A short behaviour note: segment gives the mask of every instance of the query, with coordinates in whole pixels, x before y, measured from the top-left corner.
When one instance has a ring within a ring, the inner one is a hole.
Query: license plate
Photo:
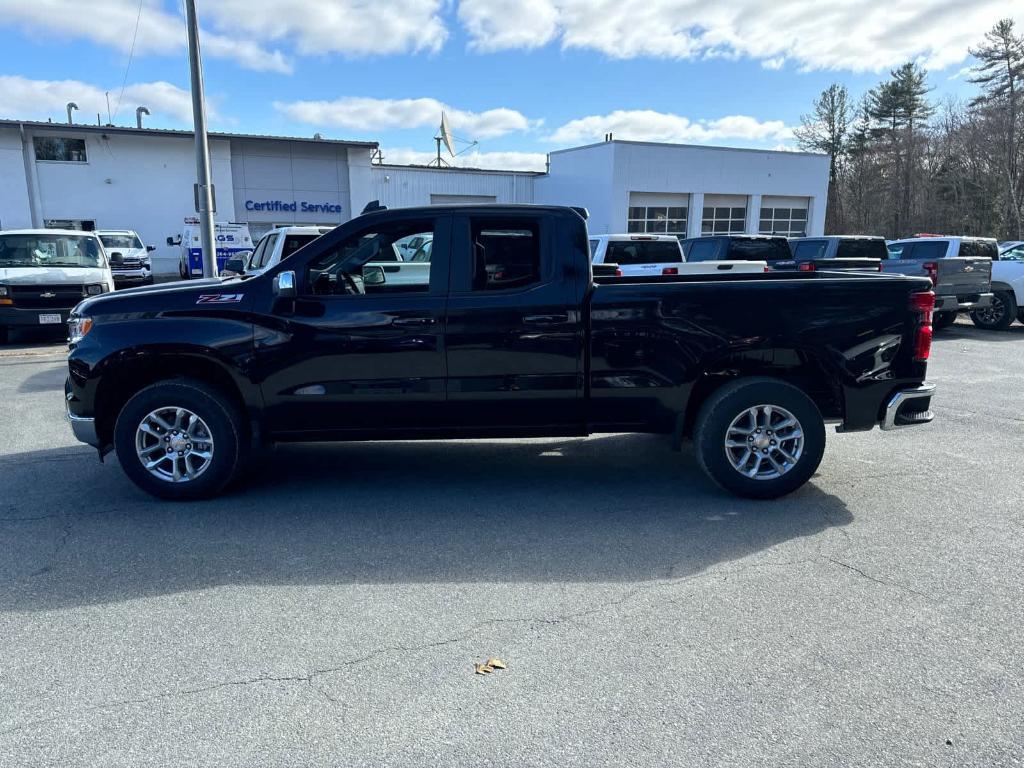
[[[39,314],[39,324],[58,324],[62,323],[62,318],[60,314]]]

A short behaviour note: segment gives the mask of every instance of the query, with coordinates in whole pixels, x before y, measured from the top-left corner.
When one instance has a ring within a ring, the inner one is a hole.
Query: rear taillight
[[[880,260],[877,267],[877,271],[880,272],[884,271],[883,270],[883,265],[881,261]]]
[[[935,303],[935,294],[930,291],[911,294],[909,301],[909,308],[919,313],[918,322],[915,335],[914,350],[914,361],[925,361],[929,360],[933,333],[932,320]]]
[[[616,268],[615,272],[615,276],[618,277],[623,277],[623,272],[620,268]]]
[[[934,286],[936,286],[938,281],[938,266],[936,262],[925,262],[922,266],[928,276],[931,280]]]
[[[678,275],[679,273],[678,268],[672,267],[663,267],[661,275]]]
[[[815,272],[816,268],[815,264],[811,262],[805,262],[798,265],[798,270],[805,272]]]

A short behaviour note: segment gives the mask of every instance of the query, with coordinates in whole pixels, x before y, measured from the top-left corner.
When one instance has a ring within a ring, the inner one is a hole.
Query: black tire
[[[9,329],[5,326],[0,326],[0,344],[7,344],[9,339]]]
[[[936,312],[933,317],[933,330],[941,330],[946,328],[955,323],[957,316],[957,312]]]
[[[1020,323],[1024,324],[1024,309],[1018,309],[1017,318]]]
[[[994,294],[994,302],[989,311],[971,311],[971,319],[977,327],[988,330],[1007,330],[1018,315],[1018,309],[1013,292],[997,291]]]
[[[218,494],[236,477],[245,457],[248,437],[243,416],[233,402],[221,392],[200,381],[187,379],[175,379],[156,383],[141,390],[126,403],[117,417],[114,433],[114,445],[121,467],[132,481],[143,490],[160,498],[180,500],[206,498]],[[213,442],[212,455],[206,468],[193,479],[179,482],[157,478],[145,468],[136,450],[136,432],[148,414],[163,408],[185,408],[199,417],[206,424]]]
[[[776,498],[790,493],[805,484],[818,468],[824,452],[825,432],[823,417],[814,402],[801,389],[777,379],[762,377],[741,378],[716,390],[703,404],[696,419],[694,434],[695,453],[701,469],[722,488],[741,497],[764,499]],[[790,469],[774,478],[752,478],[735,468],[727,453],[726,440],[730,425],[747,410],[761,405],[768,405],[784,409],[795,417],[803,434],[802,452]]]

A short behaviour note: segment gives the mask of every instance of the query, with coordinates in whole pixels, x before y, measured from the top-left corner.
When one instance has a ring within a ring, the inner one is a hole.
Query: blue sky
[[[480,142],[461,162],[496,167],[541,167],[546,151],[597,140],[609,130],[618,138],[774,148],[793,145],[790,131],[823,87],[838,80],[859,96],[902,60],[915,59],[929,67],[935,97],[968,95],[974,90],[959,73],[970,61],[966,52],[1011,7],[993,0],[838,0],[826,6],[815,0],[789,0],[771,8],[752,0],[733,0],[728,8],[702,0],[403,0],[199,0],[212,128],[239,132],[379,140],[389,162],[421,162],[429,157],[442,104],[448,110],[455,135]],[[0,0],[0,22],[6,42],[0,54],[0,117],[63,120],[65,102],[75,100],[82,108],[77,119],[93,123],[98,110],[106,121],[105,90],[117,103],[138,18],[138,33],[116,124],[132,124],[136,105],[143,103],[152,110],[147,126],[189,127],[188,74],[180,4],[169,0]]]

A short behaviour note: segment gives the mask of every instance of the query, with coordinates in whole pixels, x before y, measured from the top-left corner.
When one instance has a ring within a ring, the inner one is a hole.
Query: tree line
[[[1024,238],[1024,35],[1018,33],[1011,19],[1000,20],[970,52],[976,61],[967,78],[979,88],[975,97],[965,100],[947,99],[937,102],[930,99],[926,70],[913,61],[900,66],[858,100],[852,99],[846,87],[835,83],[821,93],[794,133],[800,148],[830,156],[829,194],[825,227],[828,234],[880,234],[892,239],[924,232],[958,235],[976,235],[1018,240]]]

